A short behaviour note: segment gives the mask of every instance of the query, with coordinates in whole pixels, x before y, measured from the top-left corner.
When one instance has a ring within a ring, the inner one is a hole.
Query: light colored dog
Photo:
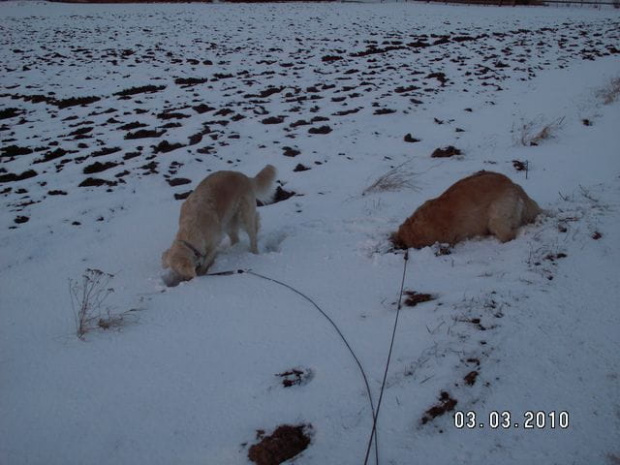
[[[465,239],[477,236],[495,235],[502,243],[515,238],[519,227],[533,221],[542,211],[535,201],[530,198],[521,187],[502,174],[484,171],[480,171],[455,183],[439,196],[424,203],[403,223],[391,238],[397,247],[404,248],[412,247],[419,248],[432,245],[436,242],[454,244]]]
[[[248,233],[251,253],[258,253],[257,242],[257,234],[259,227],[259,216],[256,210],[256,201],[269,202],[273,196],[273,185],[277,170],[271,165],[267,165],[256,177],[250,178],[241,173],[232,171],[221,171],[211,174],[202,181],[184,202],[181,207],[178,232],[172,245],[162,256],[162,264],[164,268],[170,268],[183,280],[189,280],[199,275],[205,274],[215,258],[216,251],[226,233],[229,237],[232,245],[239,241],[238,231],[240,226]]]

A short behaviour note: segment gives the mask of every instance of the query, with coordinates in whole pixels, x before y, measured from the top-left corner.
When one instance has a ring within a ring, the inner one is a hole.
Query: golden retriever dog
[[[205,274],[215,258],[216,251],[226,233],[230,238],[232,246],[239,241],[238,231],[241,226],[249,236],[251,252],[257,254],[257,234],[259,227],[259,215],[256,209],[256,201],[268,202],[273,197],[273,185],[276,175],[276,170],[272,165],[268,165],[253,178],[250,178],[241,173],[232,171],[221,171],[213,173],[205,178],[188,197],[181,206],[178,231],[171,247],[163,253],[162,264],[164,268],[170,268],[183,280],[189,280],[199,275]]]
[[[502,243],[515,239],[519,226],[533,222],[537,215],[542,211],[535,201],[530,198],[520,186],[512,182],[508,177],[494,172],[480,171],[455,183],[437,198],[429,200],[422,205],[403,223],[392,237],[394,244],[400,248],[420,248],[438,243],[447,243],[451,245],[468,238],[478,236],[495,235]]]

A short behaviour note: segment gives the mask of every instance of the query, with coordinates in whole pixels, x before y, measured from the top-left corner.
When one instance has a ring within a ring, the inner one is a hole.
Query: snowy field
[[[482,169],[506,173],[549,213],[505,245],[492,238],[468,240],[442,255],[437,247],[409,251],[404,291],[430,294],[432,301],[402,306],[377,425],[378,434],[367,463],[394,464],[620,464],[620,100],[620,10],[578,8],[495,8],[416,4],[140,5],[71,5],[11,1],[0,5],[0,137],[0,464],[203,464],[248,465],[250,448],[280,425],[302,426],[311,444],[287,464],[364,464],[374,416],[361,370],[334,328],[312,303],[290,289],[248,273],[201,277],[173,288],[165,287],[159,259],[174,237],[181,200],[213,170],[236,169],[252,176],[269,162],[278,168],[279,201],[261,208],[260,255],[250,255],[246,236],[233,248],[224,243],[212,271],[248,270],[285,283],[313,300],[342,332],[365,371],[374,409],[378,404],[405,264],[402,252],[392,251],[388,237],[413,210],[463,177]],[[75,331],[87,274],[101,282],[90,297],[92,316],[81,339]],[[452,146],[462,153],[449,158],[432,158],[433,150]]]

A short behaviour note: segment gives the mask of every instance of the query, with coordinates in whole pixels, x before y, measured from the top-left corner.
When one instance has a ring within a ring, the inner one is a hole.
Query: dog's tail
[[[257,199],[262,203],[270,203],[274,196],[274,183],[277,171],[275,167],[271,165],[266,165],[253,179],[252,177],[254,191]]]

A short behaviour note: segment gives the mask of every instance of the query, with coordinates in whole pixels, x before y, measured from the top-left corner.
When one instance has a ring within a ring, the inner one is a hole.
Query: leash
[[[301,297],[310,303],[330,324],[336,332],[346,347],[353,358],[360,372],[364,382],[372,413],[373,421],[373,431],[369,443],[364,464],[367,464],[373,440],[374,438],[375,449],[376,465],[379,465],[379,455],[376,428],[378,410],[376,410],[370,388],[366,373],[359,359],[343,333],[331,317],[312,299],[305,294],[288,284],[273,278],[260,274],[248,269],[238,269],[206,274],[205,276],[230,276],[238,274],[247,274],[279,285],[288,289]]]
[[[379,455],[377,425],[381,407],[394,346],[395,338],[402,306],[402,300],[409,256],[408,249],[403,256],[404,260],[403,271],[397,307],[386,364],[383,376],[379,399],[376,408],[375,407],[367,376],[359,359],[346,338],[334,321],[317,303],[305,294],[288,284],[278,280],[247,269],[230,270],[219,272],[206,274],[205,276],[230,276],[238,274],[248,274],[284,287],[295,293],[307,301],[329,322],[345,345],[353,358],[362,376],[371,408],[373,419],[373,424],[366,451],[364,465],[367,465],[372,447],[374,442],[375,448],[375,464],[379,465]]]
[[[406,249],[404,256],[404,264],[399,296],[394,324],[384,373],[379,398],[377,405],[376,415],[374,417],[373,425],[367,448],[364,465],[367,465],[373,440],[377,441],[377,424],[381,407],[388,373],[394,346],[396,331],[397,330],[400,313],[402,307],[401,303],[404,290],[404,286],[409,256],[409,251]]]

